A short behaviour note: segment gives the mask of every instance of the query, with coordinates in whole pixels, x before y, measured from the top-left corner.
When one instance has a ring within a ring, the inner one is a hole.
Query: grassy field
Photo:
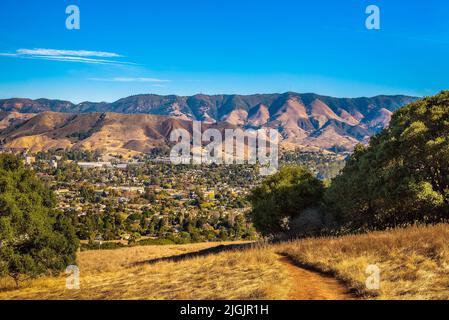
[[[427,227],[417,227],[336,238],[308,239],[278,245],[276,249],[286,254],[302,266],[323,272],[332,274],[343,282],[350,288],[362,295],[378,299],[449,299],[449,225],[442,224],[437,226]],[[367,290],[365,283],[368,276],[366,272],[367,265],[377,265],[380,270],[380,290]]]
[[[80,270],[81,290],[66,290],[65,285],[65,274],[58,278],[44,277],[32,281],[17,290],[13,290],[12,283],[7,279],[0,280],[0,299],[281,299],[286,298],[289,288],[288,277],[281,267],[276,255],[273,251],[261,248],[235,252],[226,252],[174,262],[165,261],[152,264],[141,264],[152,259],[179,255],[213,247],[224,243],[206,243],[185,245],[136,247],[113,250],[83,251],[79,255],[78,262]]]
[[[10,279],[0,279],[0,299],[288,299],[293,291],[306,287],[306,283],[292,278],[292,271],[281,257],[285,256],[304,268],[331,274],[360,296],[373,299],[449,299],[449,225],[443,224],[431,227],[417,227],[336,238],[307,239],[279,244],[193,257],[178,261],[163,261],[147,263],[154,259],[195,252],[217,246],[224,243],[209,243],[182,245],[135,247],[111,250],[84,251],[79,254],[78,263],[80,270],[81,290],[66,290],[64,274],[59,277],[42,277],[24,284],[21,288],[15,289]],[[380,270],[380,290],[367,290],[365,283],[368,276],[365,269],[369,265],[377,265]],[[314,287],[310,288],[312,282],[307,284],[313,296]]]

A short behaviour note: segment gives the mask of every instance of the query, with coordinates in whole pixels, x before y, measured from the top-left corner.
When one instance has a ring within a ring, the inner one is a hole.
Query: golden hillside
[[[65,285],[65,276],[55,277],[44,277],[30,281],[17,290],[9,279],[0,279],[0,299],[349,299],[358,297],[372,299],[449,299],[449,224],[427,227],[418,227],[335,238],[306,239],[278,244],[185,258],[181,260],[165,261],[153,260],[163,257],[174,257],[191,252],[195,253],[224,243],[208,243],[184,245],[135,247],[112,250],[84,251],[79,254],[78,263],[80,268],[81,290],[66,290]],[[380,268],[380,290],[367,290],[365,284],[367,278],[366,267],[374,264]],[[348,294],[350,290],[358,295]],[[332,274],[325,277],[323,273]],[[335,277],[341,281],[336,282]]]
[[[177,128],[189,128],[190,122],[162,116],[150,115],[103,113],[93,113],[77,114],[44,112],[17,126],[11,127],[1,132],[0,137],[4,147],[11,148],[27,148],[34,152],[56,148],[70,149],[75,148],[90,150],[100,149],[104,151],[125,154],[132,152],[149,152],[152,148],[168,144],[170,131]]]

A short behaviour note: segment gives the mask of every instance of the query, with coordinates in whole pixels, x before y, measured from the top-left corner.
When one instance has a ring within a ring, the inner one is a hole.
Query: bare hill
[[[145,152],[166,143],[170,131],[178,126],[190,126],[192,120],[199,120],[211,124],[245,128],[253,128],[268,127],[277,129],[282,136],[282,143],[285,148],[300,148],[307,151],[314,150],[351,151],[356,144],[368,141],[369,137],[388,125],[392,113],[400,107],[417,99],[406,96],[379,96],[371,98],[336,98],[311,94],[299,94],[290,92],[285,94],[233,95],[197,95],[189,97],[179,96],[140,95],[121,99],[113,103],[100,103],[84,102],[77,105],[67,101],[42,99],[35,100],[25,99],[12,99],[0,100],[0,141],[3,146],[25,147],[37,150],[58,147],[80,147],[88,149],[98,148],[107,150],[122,151]],[[35,113],[39,115],[30,119]]]

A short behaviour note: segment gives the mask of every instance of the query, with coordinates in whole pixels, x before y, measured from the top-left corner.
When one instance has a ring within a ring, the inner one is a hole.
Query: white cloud
[[[116,64],[127,65],[131,65],[134,63],[111,60],[102,59],[90,58],[78,57],[66,56],[31,56],[27,58],[34,59],[39,59],[55,61],[79,62],[83,63],[100,64]]]
[[[68,56],[91,57],[102,57],[106,58],[113,57],[123,57],[122,55],[115,53],[97,51],[75,50],[67,50],[47,49],[39,48],[37,49],[21,49],[17,50],[17,54],[24,55],[29,55],[52,56]]]
[[[0,56],[13,57],[19,56],[17,54],[13,53],[0,53]]]
[[[37,48],[39,49],[19,49],[14,53],[0,53],[0,56],[9,57],[14,57],[30,59],[38,59],[54,61],[77,62],[81,63],[98,64],[129,65],[133,65],[135,63],[107,59],[110,58],[120,58],[124,56],[116,53],[98,51],[76,50],[69,50],[47,49]]]
[[[155,78],[141,77],[115,77],[113,78],[89,78],[89,80],[96,81],[116,82],[144,82],[159,83],[163,83],[171,81],[169,80],[159,79]]]

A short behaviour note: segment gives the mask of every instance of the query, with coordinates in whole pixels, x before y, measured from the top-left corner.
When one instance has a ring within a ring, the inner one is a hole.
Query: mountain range
[[[255,128],[268,127],[277,129],[281,136],[281,146],[288,149],[298,148],[305,151],[325,151],[344,152],[351,151],[356,144],[367,142],[371,136],[387,126],[394,111],[419,98],[403,95],[354,98],[337,98],[309,93],[303,94],[290,92],[282,94],[231,95],[206,95],[182,96],[138,95],[124,98],[112,103],[100,102],[86,102],[75,104],[68,101],[44,99],[33,100],[17,98],[0,100],[0,145],[7,147],[27,148],[36,151],[52,148],[70,148],[103,149],[108,152],[147,152],[153,148],[167,143],[171,129],[179,127],[191,128],[191,120],[197,120],[221,128]]]

